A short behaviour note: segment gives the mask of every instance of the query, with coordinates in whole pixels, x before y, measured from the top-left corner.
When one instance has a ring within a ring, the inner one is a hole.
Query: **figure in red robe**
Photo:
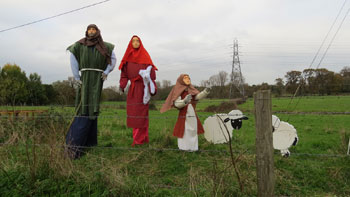
[[[149,122],[148,114],[149,108],[149,103],[150,97],[156,94],[157,90],[156,83],[155,84],[156,76],[155,72],[157,69],[154,65],[148,53],[142,44],[141,40],[138,36],[134,35],[130,41],[119,67],[119,70],[121,70],[120,83],[120,88],[123,92],[126,87],[129,80],[131,82],[127,97],[127,125],[129,128],[133,128],[133,142],[132,147],[136,144],[143,144],[149,142],[148,132]]]
[[[169,110],[173,107],[176,107],[179,111],[178,119],[174,128],[173,135],[178,138],[178,146],[180,150],[191,151],[198,151],[198,134],[203,134],[204,130],[195,110],[197,102],[202,99],[206,97],[209,93],[209,88],[205,88],[201,93],[191,84],[190,78],[188,74],[181,74],[177,80],[176,84],[171,91],[168,96],[160,111],[162,113],[163,113]]]

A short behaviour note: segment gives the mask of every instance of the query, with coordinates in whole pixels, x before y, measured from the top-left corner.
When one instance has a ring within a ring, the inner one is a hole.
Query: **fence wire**
[[[66,148],[91,149],[100,149],[124,151],[134,151],[138,152],[142,151],[163,152],[180,152],[184,153],[186,152],[190,153],[194,152],[203,153],[215,153],[228,154],[231,152],[227,150],[211,149],[200,149],[197,151],[186,151],[175,148],[163,148],[141,147],[128,147],[106,146],[86,146],[64,145],[59,145],[57,144],[53,146],[49,144],[28,144],[31,146],[41,147],[54,148],[52,147],[59,148]],[[350,158],[350,155],[344,154],[329,154],[315,153],[311,153],[293,152],[289,157],[297,156],[320,157],[331,157],[346,158]],[[29,146],[26,144],[16,144],[4,143],[0,143],[0,148],[15,147],[24,147]],[[255,156],[256,155],[255,151],[246,149],[247,150],[240,150],[242,151],[234,150],[233,149],[233,153],[239,154],[244,153],[244,155],[251,155]],[[281,155],[279,151],[275,150],[274,153],[276,155]]]

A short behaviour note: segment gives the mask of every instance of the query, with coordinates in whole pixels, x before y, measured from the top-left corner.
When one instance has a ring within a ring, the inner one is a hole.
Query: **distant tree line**
[[[249,85],[244,82],[245,96],[252,97],[255,91],[265,89],[270,89],[275,96],[288,96],[293,95],[298,88],[297,96],[304,95],[329,95],[350,94],[350,67],[345,67],[338,73],[323,68],[315,69],[307,69],[300,71],[293,70],[286,73],[284,77],[275,79],[275,84],[264,83],[256,85]],[[207,80],[201,81],[201,86],[211,86],[212,92],[208,97],[217,98],[228,98],[231,84],[230,82],[231,76],[224,71],[221,71],[217,74],[213,75]],[[232,89],[234,97],[241,97],[241,96],[238,90],[234,85]],[[238,83],[234,81],[234,84]]]
[[[264,83],[256,85],[249,85],[244,82],[245,97],[252,97],[257,90],[270,89],[274,95],[278,97],[283,96],[288,96],[293,95],[299,86],[298,95],[325,95],[346,94],[350,94],[350,67],[345,67],[338,73],[323,68],[317,69],[306,69],[303,71],[290,71],[285,74],[284,78],[278,78],[275,80],[275,84]],[[208,98],[229,98],[231,83],[231,75],[224,71],[220,71],[216,74],[210,76],[208,80],[202,80],[197,88],[201,90],[207,87],[211,87],[211,94],[208,95]],[[170,80],[164,80],[160,82],[156,81],[158,89],[157,95],[152,98],[155,100],[165,100],[172,89],[173,85]],[[234,85],[232,87],[232,98],[239,98],[243,96]],[[113,89],[115,95],[117,95],[119,90],[115,86]],[[126,98],[117,97],[121,100]],[[238,84],[235,80],[233,84]],[[242,81],[245,81],[244,77]]]
[[[43,84],[40,76],[36,73],[32,73],[27,76],[25,72],[16,64],[5,64],[0,70],[0,105],[74,105],[76,90],[74,78],[70,76],[67,80],[57,81],[50,84]],[[286,73],[284,78],[277,78],[274,84],[263,83],[258,85],[250,85],[244,83],[245,97],[251,97],[255,91],[263,89],[270,89],[275,96],[288,96],[294,94],[299,86],[298,95],[325,95],[346,94],[350,93],[350,67],[345,67],[338,73],[323,68],[317,69],[306,69],[302,71],[293,70]],[[224,71],[221,71],[213,75],[207,80],[203,80],[197,87],[200,91],[206,87],[211,87],[211,94],[207,97],[212,98],[229,98],[231,83],[231,75]],[[125,93],[121,92],[117,86],[103,88],[102,95],[102,101],[126,101],[127,87]],[[156,81],[158,89],[157,95],[153,97],[153,100],[165,100],[170,92],[173,86],[170,80]],[[232,91],[233,97],[243,97],[234,85]]]
[[[350,93],[350,67],[345,67],[338,73],[328,70],[324,68],[314,69],[306,69],[302,71],[295,71],[295,70],[287,72],[285,76],[285,82],[281,79],[276,79],[276,83],[273,88],[277,91],[278,95],[283,95],[284,91],[289,94],[294,94],[299,86],[298,95],[329,95]]]

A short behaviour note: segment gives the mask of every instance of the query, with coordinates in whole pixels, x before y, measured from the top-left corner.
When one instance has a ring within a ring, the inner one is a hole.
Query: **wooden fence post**
[[[256,161],[257,175],[257,179],[258,197],[269,197],[274,196],[274,186],[275,182],[274,171],[274,154],[272,132],[272,112],[271,95],[270,90],[261,90],[254,93],[255,120],[256,134]]]

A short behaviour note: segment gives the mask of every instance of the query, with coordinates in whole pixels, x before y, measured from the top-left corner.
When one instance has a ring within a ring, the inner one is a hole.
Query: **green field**
[[[236,176],[230,162],[227,144],[215,145],[208,143],[203,136],[199,136],[199,146],[201,151],[195,153],[178,151],[176,138],[172,137],[172,131],[178,112],[174,110],[161,114],[156,110],[150,110],[150,144],[131,148],[132,138],[131,129],[127,128],[125,122],[126,116],[123,102],[103,102],[99,119],[99,146],[87,151],[86,155],[79,160],[71,161],[64,157],[62,145],[69,121],[73,114],[73,107],[45,106],[40,109],[50,109],[50,117],[43,117],[36,121],[22,122],[18,121],[11,124],[3,118],[0,129],[0,143],[8,143],[0,147],[0,196],[53,196],[57,195],[68,196],[255,196],[257,192],[255,166],[255,133],[253,107],[253,101],[249,98],[246,103],[237,106],[250,118],[244,122],[242,129],[234,132],[232,144],[236,156],[244,152],[237,163],[244,187],[244,192],[240,191]],[[299,138],[298,145],[290,149],[292,155],[288,158],[282,158],[277,150],[275,156],[275,171],[276,179],[275,192],[276,196],[350,196],[350,158],[345,156],[350,132],[350,116],[339,112],[350,112],[350,96],[328,96],[326,97],[308,97],[296,98],[290,104],[290,98],[276,98],[272,100],[273,110],[282,121],[287,121],[297,129]],[[219,105],[223,100],[204,100],[198,104],[198,113],[202,122],[212,113],[203,110],[210,105]],[[38,107],[15,107],[19,109],[35,109]],[[288,114],[282,112],[306,112],[299,114]],[[159,108],[163,101],[158,101],[154,104]],[[321,114],[325,112],[337,112],[340,114]]]

